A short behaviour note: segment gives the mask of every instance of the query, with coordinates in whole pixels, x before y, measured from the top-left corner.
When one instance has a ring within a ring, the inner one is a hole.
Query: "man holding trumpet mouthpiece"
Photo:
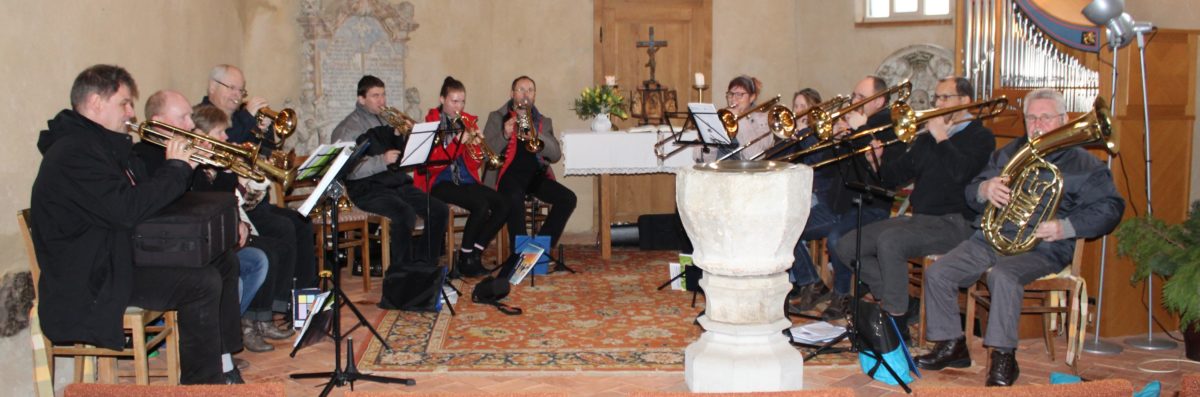
[[[834,249],[843,262],[854,258],[856,233],[862,236],[860,274],[874,298],[880,302],[884,312],[893,317],[903,338],[909,343],[907,321],[910,316],[907,273],[909,259],[945,253],[970,236],[973,231],[971,222],[978,214],[968,206],[961,191],[983,167],[995,146],[994,135],[978,120],[970,120],[971,115],[966,108],[946,115],[929,119],[924,130],[905,148],[883,154],[883,161],[879,171],[883,188],[892,189],[913,183],[914,187],[910,196],[912,216],[903,215],[873,223],[846,235]],[[941,108],[971,104],[973,98],[973,87],[968,79],[957,77],[948,77],[940,80],[935,89],[934,107]],[[872,144],[878,147],[880,142],[873,139]]]
[[[121,320],[129,305],[157,311],[177,310],[179,315],[181,374],[180,381],[185,384],[242,382],[228,354],[242,348],[237,297],[238,263],[232,252],[203,267],[133,267],[133,227],[168,205],[186,192],[195,165],[190,159],[194,152],[185,138],[175,137],[165,142],[165,161],[154,174],[147,174],[140,160],[132,152],[132,138],[124,132],[132,116],[137,87],[131,75],[120,66],[94,65],[79,74],[71,87],[71,109],[60,111],[39,138],[38,145],[44,156],[32,189],[31,206],[31,236],[41,273],[38,288],[40,322],[45,335],[55,343],[86,343],[109,349],[122,349],[126,343]]]

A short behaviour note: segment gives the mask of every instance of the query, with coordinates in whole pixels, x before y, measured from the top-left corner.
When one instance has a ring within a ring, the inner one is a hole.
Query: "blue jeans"
[[[265,252],[258,248],[250,247],[244,247],[237,252],[237,256],[240,263],[240,273],[238,286],[239,298],[239,314],[245,313],[251,301],[266,279],[268,267],[268,260]]]
[[[794,286],[804,286],[821,281],[805,242],[826,237],[828,247],[836,247],[839,238],[857,227],[857,210],[839,214],[833,214],[831,209],[823,203],[819,203],[810,210],[810,215],[804,231],[794,250],[795,257],[791,271]],[[848,264],[840,261],[837,255],[830,255],[834,274],[834,291],[839,294],[849,294],[853,273]],[[863,225],[889,218],[889,212],[880,208],[863,207]]]

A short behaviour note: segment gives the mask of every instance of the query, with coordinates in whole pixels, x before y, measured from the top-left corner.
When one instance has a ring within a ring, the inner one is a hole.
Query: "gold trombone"
[[[735,139],[739,131],[739,121],[749,115],[756,112],[763,111],[766,109],[771,108],[769,111],[778,111],[775,107],[781,108],[784,111],[788,111],[786,106],[778,105],[780,98],[778,95],[772,99],[754,107],[739,115],[735,115],[730,108],[724,108],[717,111],[718,117],[730,139]]]
[[[905,102],[899,102],[893,105],[891,112],[893,123],[858,132],[842,140],[850,141],[875,134],[890,128],[894,129],[896,138],[881,143],[881,147],[901,142],[908,144],[913,142],[919,134],[928,132],[924,129],[918,129],[919,126],[937,117],[944,117],[963,111],[970,113],[970,117],[960,120],[954,120],[955,123],[983,119],[998,116],[1006,109],[1008,101],[1005,96],[989,100],[973,102],[968,104],[919,111],[915,111]],[[857,155],[866,153],[873,150],[873,146],[868,145],[851,152],[813,164],[812,168],[817,168]],[[819,150],[833,145],[833,143],[828,143],[824,145],[816,145],[810,149]],[[806,149],[806,153],[812,151]]]
[[[850,102],[848,96],[838,95],[831,99],[813,106],[798,115],[786,108],[779,112],[773,111],[768,113],[768,126],[775,135],[785,142],[754,156],[751,160],[770,159],[780,152],[793,146],[814,133],[814,130],[810,128],[808,133],[797,136],[798,131],[797,126],[800,119],[809,116],[818,108],[826,112],[831,112],[843,108]]]

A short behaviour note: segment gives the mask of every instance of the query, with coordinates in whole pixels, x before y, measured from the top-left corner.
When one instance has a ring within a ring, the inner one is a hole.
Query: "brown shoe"
[[[274,346],[264,341],[262,335],[257,331],[256,322],[246,319],[242,319],[242,325],[243,345],[246,350],[253,352],[268,352],[274,350]]]
[[[278,340],[286,339],[291,337],[296,333],[292,328],[281,329],[275,325],[273,321],[256,321],[254,325],[257,332],[261,334],[263,338]]]

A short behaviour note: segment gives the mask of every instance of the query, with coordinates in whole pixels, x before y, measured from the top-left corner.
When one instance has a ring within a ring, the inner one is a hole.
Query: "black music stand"
[[[349,384],[353,391],[353,383],[357,380],[410,385],[415,385],[415,380],[407,378],[394,378],[360,373],[353,364],[352,341],[342,334],[340,322],[341,309],[343,305],[351,309],[358,319],[358,326],[366,327],[388,352],[392,350],[383,338],[367,320],[348,297],[341,287],[336,251],[338,244],[338,210],[337,203],[344,193],[342,182],[357,162],[361,160],[370,145],[369,141],[363,141],[349,157],[340,156],[325,170],[322,179],[310,197],[300,209],[305,215],[311,208],[310,204],[323,196],[329,209],[327,223],[332,229],[331,243],[333,248],[330,263],[334,264],[331,280],[331,298],[336,300],[332,306],[331,335],[335,346],[334,369],[330,372],[306,373],[290,374],[291,379],[330,378],[319,396],[327,397],[333,388]],[[347,365],[344,370],[341,366],[341,339],[347,339]],[[294,357],[300,346],[296,346],[289,356]]]
[[[883,198],[894,198],[895,193],[882,188],[857,182],[846,182],[846,188],[859,192],[855,199],[857,230],[855,242],[855,257],[851,264],[854,274],[855,281],[852,285],[851,298],[851,314],[845,331],[804,358],[806,363],[820,354],[838,352],[855,352],[868,355],[876,360],[897,382],[905,392],[911,394],[912,390],[883,358],[885,352],[881,352],[872,344],[870,340],[859,335],[857,329],[859,310],[859,287],[863,282],[861,278],[861,247],[863,219],[863,205],[872,200],[872,196]],[[851,344],[850,348],[833,348],[844,339],[849,339]]]
[[[425,218],[427,225],[431,216],[430,211],[431,205],[433,180],[428,170],[431,165],[447,165],[453,162],[457,157],[458,153],[447,153],[448,160],[433,162],[429,159],[435,147],[453,134],[464,131],[466,129],[453,126],[445,129],[440,128],[441,121],[437,122],[427,122],[414,125],[409,137],[405,142],[404,155],[394,163],[389,165],[389,170],[396,172],[403,172],[407,169],[413,169],[415,173],[426,175],[426,211]],[[462,292],[452,284],[451,279],[457,278],[461,280],[461,275],[453,276],[448,270],[443,281],[443,286],[449,286],[459,297],[463,296]],[[443,300],[446,304],[452,316],[456,316],[456,312],[447,292],[442,288],[439,292]],[[427,245],[426,252],[433,257],[433,247]],[[426,238],[427,243],[433,240]],[[446,260],[454,261],[453,257]],[[454,228],[451,223],[448,228]]]

